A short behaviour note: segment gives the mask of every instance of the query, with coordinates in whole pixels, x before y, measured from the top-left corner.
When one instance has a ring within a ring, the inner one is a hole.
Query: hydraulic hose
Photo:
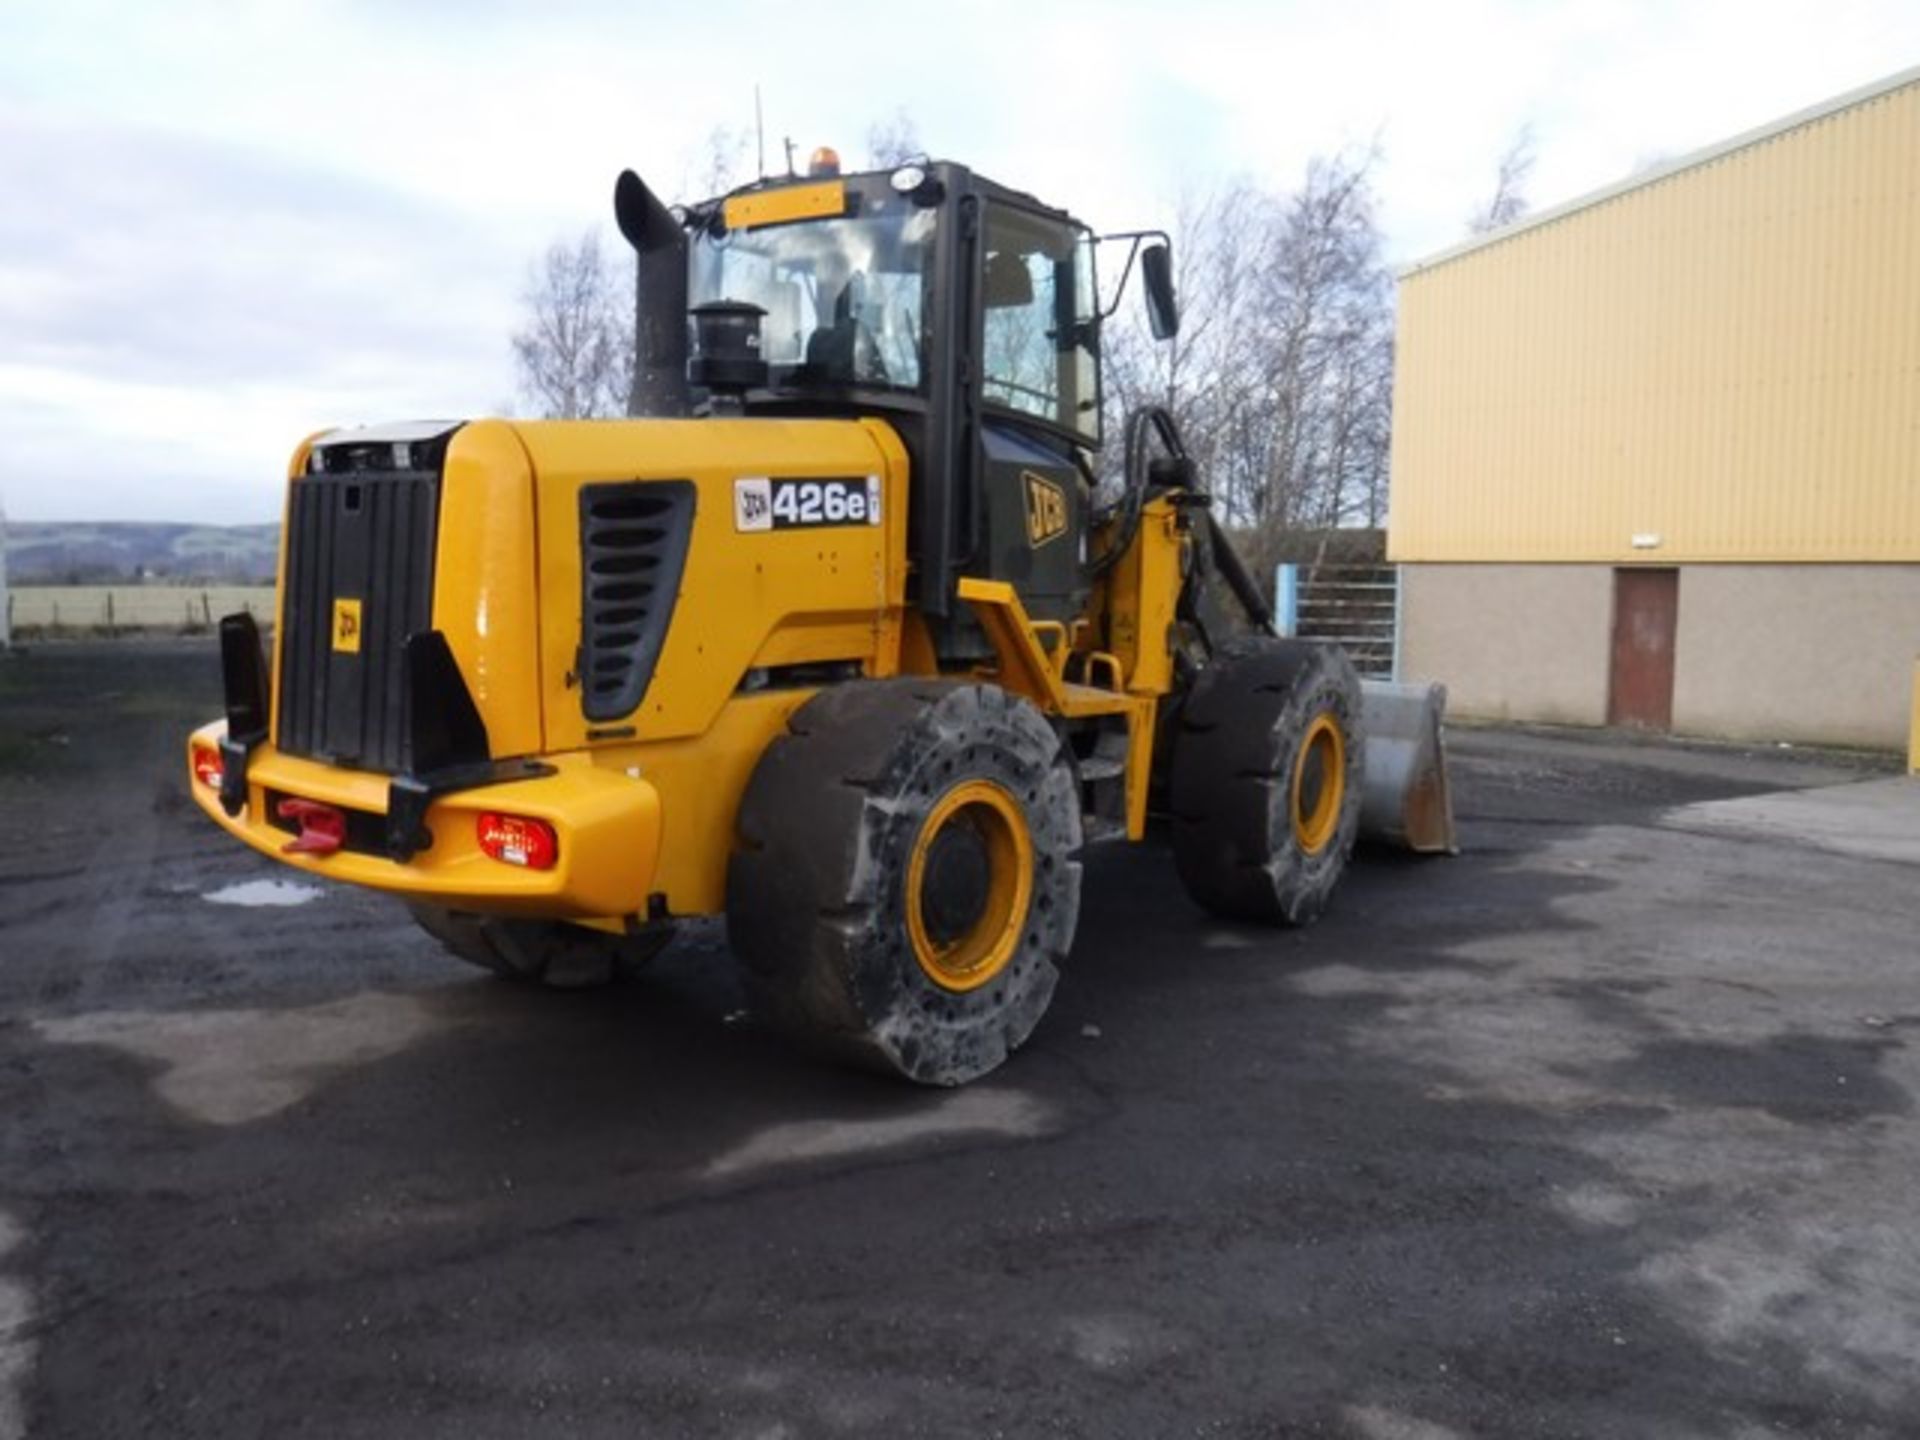
[[[1256,582],[1232,544],[1224,528],[1209,509],[1206,516],[1214,563],[1243,608],[1249,620],[1264,633],[1274,633],[1273,614]]]
[[[1147,441],[1149,430],[1156,434],[1169,457],[1190,477],[1191,465],[1174,416],[1162,406],[1143,406],[1129,413],[1124,428],[1123,490],[1111,521],[1119,526],[1107,547],[1093,560],[1091,568],[1094,578],[1106,574],[1130,548],[1137,533],[1151,478]]]
[[[1125,421],[1124,442],[1123,492],[1113,518],[1119,527],[1107,548],[1093,561],[1092,571],[1097,578],[1111,568],[1133,543],[1153,476],[1148,453],[1149,435],[1157,438],[1179,480],[1204,510],[1211,560],[1254,626],[1270,634],[1273,630],[1273,613],[1226,531],[1208,505],[1210,497],[1200,483],[1174,415],[1163,406],[1143,406],[1131,412]]]

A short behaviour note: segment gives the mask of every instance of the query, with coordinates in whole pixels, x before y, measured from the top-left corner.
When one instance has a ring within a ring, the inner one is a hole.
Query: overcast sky
[[[506,0],[120,0],[0,0],[0,499],[12,519],[276,519],[286,455],[302,435],[333,424],[499,412],[514,396],[508,340],[531,260],[551,239],[608,223],[612,177],[627,165],[679,196],[714,125],[751,126],[754,83],[763,93],[771,163],[782,134],[859,159],[869,123],[905,109],[926,146],[1113,229],[1167,222],[1180,187],[1238,173],[1290,187],[1311,155],[1379,141],[1382,219],[1396,263],[1453,244],[1518,127],[1531,124],[1539,156],[1529,195],[1539,209],[1920,62],[1920,5],[1913,0],[1539,0],[1389,0],[1283,4],[1235,0],[1026,0],[1005,4],[510,3]]]

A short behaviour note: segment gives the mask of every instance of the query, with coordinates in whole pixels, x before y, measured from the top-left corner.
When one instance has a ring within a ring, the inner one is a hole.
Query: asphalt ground
[[[1035,1039],[1005,1069],[968,1090],[933,1093],[812,1064],[753,1027],[712,926],[675,945],[647,980],[609,994],[547,995],[513,990],[447,960],[386,900],[336,887],[284,908],[215,904],[209,892],[283,876],[206,825],[184,795],[181,735],[217,707],[214,647],[200,642],[50,647],[0,658],[0,1436],[1342,1436],[1897,1437],[1920,1433],[1920,1230],[1914,1221],[1920,984],[1920,870],[1776,837],[1687,829],[1685,805],[1884,774],[1877,762],[1519,732],[1455,732],[1458,859],[1363,858],[1320,925],[1288,934],[1218,924],[1185,901],[1160,846],[1092,851],[1075,961]]]

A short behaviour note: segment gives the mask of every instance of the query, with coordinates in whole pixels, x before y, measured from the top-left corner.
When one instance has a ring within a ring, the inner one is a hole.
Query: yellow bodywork
[[[192,793],[210,816],[252,847],[316,876],[355,883],[453,907],[574,919],[611,918],[645,913],[646,881],[660,853],[662,801],[656,788],[597,765],[589,755],[550,757],[557,774],[450,794],[433,804],[426,819],[434,844],[407,864],[346,850],[323,856],[286,852],[291,833],[267,823],[266,794],[270,789],[350,810],[379,814],[386,809],[388,777],[290,756],[263,745],[248,767],[248,803],[238,818],[225,816],[212,789],[196,784]],[[493,809],[548,821],[560,837],[555,868],[541,872],[500,864],[480,852],[475,836],[477,815]],[[215,745],[226,729],[222,720],[194,732],[188,747]]]
[[[508,597],[532,597],[538,593],[538,552],[528,539],[537,533],[532,460],[516,427],[500,422],[483,422],[463,428],[449,449],[443,473],[440,527],[436,550],[433,624],[444,633],[487,728],[494,754],[504,756],[534,754],[553,747],[545,743],[540,706],[540,618],[533,604],[513,603]]]
[[[580,630],[581,579],[577,521],[581,485],[611,479],[691,479],[698,488],[693,532],[672,623],[643,705],[629,720],[636,740],[665,740],[705,734],[751,668],[846,660],[859,661],[868,676],[897,674],[905,582],[906,456],[892,428],[879,421],[753,419],[545,422],[514,426],[537,470],[542,693],[548,751],[595,744],[578,695],[568,679]],[[752,475],[785,478],[877,476],[882,480],[882,523],[741,533],[734,528],[734,480]]]
[[[269,790],[384,818],[390,777],[279,753],[270,740],[252,752],[245,809],[227,817],[212,786],[195,781],[194,797],[215,821],[252,846],[305,871],[456,908],[562,918],[611,929],[652,917],[720,912],[739,802],[759,758],[817,687],[742,684],[758,671],[830,663],[871,679],[936,669],[926,625],[906,606],[908,459],[894,430],[879,420],[700,419],[586,422],[473,422],[454,434],[444,459],[432,610],[482,718],[494,759],[535,758],[554,773],[452,792],[433,801],[424,818],[432,843],[405,862],[345,848],[327,855],[282,853],[292,834],[267,813]],[[1111,716],[1127,733],[1126,831],[1143,834],[1157,702],[1173,685],[1170,642],[1185,536],[1170,503],[1149,503],[1133,547],[1095,591],[1087,617],[1068,625],[1030,620],[1011,585],[965,579],[959,593],[995,647],[995,662],[975,672],[1072,721]],[[575,671],[583,605],[579,514],[583,485],[630,480],[689,481],[696,490],[690,542],[664,642],[638,709],[614,721],[587,720]],[[743,532],[735,519],[735,482],[750,478],[872,478],[881,496],[881,522]],[[551,870],[520,869],[479,850],[476,818],[488,810],[545,820],[556,832],[558,860]],[[224,721],[195,732],[189,747],[217,747]],[[294,453],[290,484],[303,483],[311,440]]]
[[[970,604],[998,654],[998,663],[991,674],[998,683],[1036,704],[1043,712],[1075,719],[1117,715],[1127,723],[1128,756],[1125,780],[1127,834],[1137,840],[1144,834],[1157,693],[1131,694],[1124,688],[1067,682],[1064,671],[1071,651],[1064,643],[1049,651],[1042,640],[1049,628],[1029,619],[1013,587],[1005,582],[964,579],[959,582],[959,596]],[[1117,679],[1125,677],[1116,665],[1105,672]]]
[[[1920,660],[1916,660],[1914,667],[1908,754],[1909,773],[1920,775]]]
[[[1173,625],[1181,586],[1182,535],[1178,511],[1169,500],[1157,499],[1144,506],[1138,537],[1116,566],[1107,602],[1112,648],[1131,693],[1157,696],[1167,694],[1173,687],[1172,652],[1167,639]]]
[[[729,229],[745,229],[764,225],[841,215],[848,207],[845,181],[834,179],[809,184],[791,185],[729,196],[723,204],[723,217]]]

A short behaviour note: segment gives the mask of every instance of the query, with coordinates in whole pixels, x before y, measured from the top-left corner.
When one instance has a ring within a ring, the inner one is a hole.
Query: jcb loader
[[[393,892],[454,955],[512,978],[571,987],[615,977],[656,952],[678,918],[722,914],[759,1015],[806,1042],[925,1083],[958,1084],[991,1070],[1035,1031],[1076,934],[1084,843],[1146,836],[1150,812],[1166,815],[1178,877],[1199,905],[1233,919],[1301,925],[1322,912],[1354,846],[1363,800],[1362,688],[1338,647],[1273,638],[1262,598],[1215,521],[1171,415],[1147,408],[1124,422],[1124,481],[1110,497],[1094,482],[1101,435],[1101,329],[1137,264],[1154,335],[1176,332],[1169,245],[1156,231],[1097,238],[1069,215],[948,162],[844,176],[824,161],[816,170],[670,210],[630,171],[616,185],[616,219],[639,255],[635,419],[435,423],[324,432],[298,446],[290,465],[271,663],[250,618],[220,624],[226,715],[189,738],[194,796],[230,834],[302,871]],[[1376,779],[1389,799],[1445,777],[1436,756]],[[1097,254],[1124,255],[1111,304],[1102,309]],[[1217,601],[1223,586],[1253,622],[1236,637]]]

